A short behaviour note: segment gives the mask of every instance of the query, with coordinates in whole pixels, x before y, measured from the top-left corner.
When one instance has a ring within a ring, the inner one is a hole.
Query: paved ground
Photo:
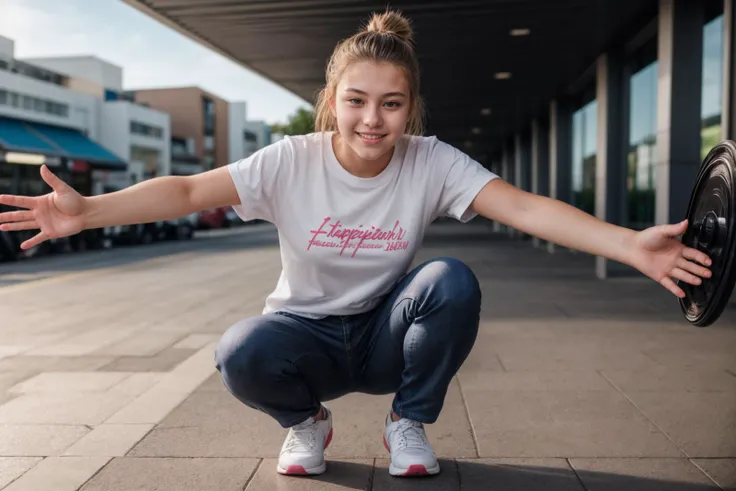
[[[476,272],[484,289],[484,317],[475,349],[452,384],[442,417],[427,431],[442,459],[442,475],[416,480],[390,478],[381,438],[382,422],[391,397],[349,396],[330,403],[335,419],[335,437],[328,453],[328,473],[318,478],[290,478],[275,474],[275,462],[285,431],[264,416],[239,404],[223,389],[213,366],[212,347],[223,331],[240,318],[258,313],[280,270],[274,231],[261,226],[206,240],[80,256],[73,267],[59,267],[69,257],[0,267],[7,286],[0,288],[0,487],[9,490],[164,490],[467,490],[673,490],[736,489],[736,312],[728,311],[718,325],[699,330],[684,323],[675,298],[651,281],[633,278],[601,282],[593,279],[591,258],[567,253],[551,255],[489,233],[484,224],[436,227],[416,261],[439,255],[452,255],[466,261]]]

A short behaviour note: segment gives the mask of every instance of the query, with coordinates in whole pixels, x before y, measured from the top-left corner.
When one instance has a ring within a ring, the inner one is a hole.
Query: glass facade
[[[572,123],[572,189],[571,204],[590,214],[595,214],[595,185],[597,142],[597,100],[592,100],[574,112]]]
[[[707,21],[703,30],[703,58],[701,104],[701,158],[705,157],[712,147],[722,140],[721,118],[722,112],[723,66],[723,13]]]
[[[628,227],[635,229],[642,229],[655,224],[656,170],[655,164],[657,133],[657,115],[658,61],[653,61],[631,75],[628,82],[629,100],[629,110],[626,189],[627,193]]]

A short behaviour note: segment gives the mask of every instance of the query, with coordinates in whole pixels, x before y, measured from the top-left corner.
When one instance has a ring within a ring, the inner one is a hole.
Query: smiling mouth
[[[385,137],[386,135],[365,134],[365,133],[356,132],[360,137],[366,140],[375,141],[379,140]]]

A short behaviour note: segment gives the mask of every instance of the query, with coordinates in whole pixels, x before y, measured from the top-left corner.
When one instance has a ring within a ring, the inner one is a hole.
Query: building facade
[[[194,147],[194,154],[201,162],[202,170],[208,170],[226,165],[230,161],[229,136],[229,105],[227,101],[197,87],[184,87],[182,88],[166,88],[129,91],[127,95],[138,103],[169,114],[171,119],[171,135],[178,141],[192,139]]]
[[[638,230],[657,224],[677,222],[684,219],[698,167],[710,149],[723,139],[735,139],[734,118],[736,103],[734,99],[734,16],[732,0],[660,0],[657,15],[614,44],[609,51],[600,54],[595,62],[565,94],[555,99],[522,131],[510,137],[489,159],[491,169],[521,188],[560,199],[609,222]],[[596,258],[596,275],[600,278],[631,272],[626,268],[602,258]],[[535,243],[553,252],[557,246],[534,239]],[[506,229],[501,224],[493,224],[497,230]],[[522,237],[517,231],[508,230],[509,234]]]

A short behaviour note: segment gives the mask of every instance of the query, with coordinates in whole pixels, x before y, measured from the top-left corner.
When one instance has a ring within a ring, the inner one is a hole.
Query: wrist
[[[636,243],[637,241],[638,232],[632,229],[622,227],[621,250],[621,257],[619,261],[629,266],[638,268],[638,260]]]
[[[86,197],[82,196],[83,204],[82,210],[83,209],[82,215],[83,229],[87,230],[88,229],[101,228],[97,225],[95,225],[95,220],[94,203],[91,197]]]

